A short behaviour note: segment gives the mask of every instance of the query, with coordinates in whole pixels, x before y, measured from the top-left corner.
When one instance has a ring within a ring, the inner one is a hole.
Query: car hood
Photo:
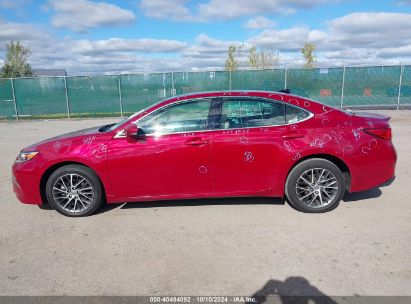
[[[57,136],[38,142],[23,149],[22,151],[32,151],[37,149],[45,145],[52,144],[56,142],[65,141],[79,141],[89,139],[87,138],[93,139],[97,136],[98,136],[105,133],[99,132],[100,126],[97,127],[93,127],[76,131],[64,134]]]

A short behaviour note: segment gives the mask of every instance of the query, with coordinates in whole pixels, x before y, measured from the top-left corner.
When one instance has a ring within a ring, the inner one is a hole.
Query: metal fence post
[[[117,75],[118,81],[118,91],[119,95],[120,111],[121,117],[123,117],[123,109],[122,100],[121,83],[121,79],[119,74]]]
[[[65,97],[66,101],[67,115],[67,116],[70,120],[70,108],[68,96],[68,92],[67,85],[66,76],[63,77],[64,81]]]
[[[14,82],[13,78],[10,78],[12,90],[12,94],[14,106],[16,118],[17,121],[19,121],[19,118],[17,106],[15,93]]]
[[[288,74],[287,76],[288,70],[286,66],[285,70],[284,83],[284,89],[287,89],[287,78]]]
[[[174,68],[171,73],[171,83],[172,87],[171,92],[171,96],[172,96],[176,95],[175,91],[174,78]]]
[[[397,100],[397,110],[399,110],[400,104],[400,99],[402,83],[403,73],[404,66],[401,63],[400,69],[399,84]]]
[[[340,106],[341,110],[343,108],[344,96],[345,79],[345,76],[346,68],[344,64],[343,69],[342,83],[341,94],[341,102]]]

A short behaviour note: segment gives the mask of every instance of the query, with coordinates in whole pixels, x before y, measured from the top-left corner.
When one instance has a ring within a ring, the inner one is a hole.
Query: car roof
[[[256,94],[267,94],[267,95],[271,94],[288,95],[297,97],[302,98],[302,97],[277,91],[255,90],[223,90],[219,91],[206,91],[192,92],[184,94],[174,96],[168,99],[177,98],[190,97],[200,95],[216,96],[223,95],[237,94],[242,95],[248,95],[252,96]]]
[[[241,97],[242,96],[249,96],[256,97],[267,98],[284,102],[288,103],[292,105],[300,107],[305,109],[316,114],[327,112],[334,108],[317,101],[312,100],[308,98],[296,95],[286,93],[282,92],[273,91],[255,90],[224,90],[220,91],[213,91],[195,92],[179,95],[173,96],[163,100],[153,106],[155,108],[163,106],[167,104],[192,98],[222,97],[229,96]]]

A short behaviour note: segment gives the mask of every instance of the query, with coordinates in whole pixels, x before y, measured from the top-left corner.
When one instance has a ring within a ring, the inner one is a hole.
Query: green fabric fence
[[[122,116],[128,115],[166,98],[177,95],[202,91],[237,90],[260,90],[275,91],[286,88],[290,89],[292,94],[303,96],[333,106],[347,108],[365,107],[372,108],[388,107],[397,109],[411,106],[411,66],[377,66],[373,67],[356,67],[301,69],[243,70],[233,72],[219,71],[195,72],[178,72],[96,76],[37,77],[32,78],[0,79],[0,119],[17,119]]]

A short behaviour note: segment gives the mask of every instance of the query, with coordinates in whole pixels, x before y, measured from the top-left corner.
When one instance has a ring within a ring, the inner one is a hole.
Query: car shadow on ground
[[[337,302],[314,286],[306,279],[300,276],[292,276],[283,281],[270,279],[260,290],[255,292],[252,296],[257,304],[268,303],[295,304],[306,304],[310,303],[321,304],[336,304]]]
[[[260,197],[235,197],[231,198],[218,198],[196,199],[170,200],[139,202],[131,202],[116,204],[105,204],[96,214],[104,213],[117,208],[124,209],[152,208],[175,207],[201,206],[226,205],[283,205],[287,204],[293,208],[293,206],[284,198]],[[381,196],[382,192],[380,188],[375,188],[370,190],[353,193],[346,193],[343,198],[343,202],[354,202],[362,200],[371,199]]]
[[[168,207],[200,206],[225,205],[251,205],[255,204],[262,205],[271,205],[275,204],[280,205],[285,205],[285,200],[280,198],[260,197],[252,197],[246,198],[240,197],[234,197],[232,198],[218,198],[196,199],[174,200],[153,201],[149,202],[145,202],[127,203],[122,205],[120,209],[141,208]]]
[[[394,177],[382,184],[378,187],[368,190],[359,192],[351,193],[346,193],[343,198],[342,200],[345,202],[350,202],[375,198],[379,197],[382,193],[381,188],[383,188],[389,186],[395,181],[396,177],[394,175]]]
[[[381,196],[382,192],[380,188],[375,188],[370,190],[352,193],[346,193],[343,198],[343,202],[352,202],[362,200],[377,198],[377,197]]]
[[[198,206],[229,205],[283,205],[287,204],[292,208],[296,209],[288,202],[286,198],[260,197],[234,197],[230,198],[218,198],[196,199],[170,200],[139,202],[129,202],[109,204],[104,204],[95,214],[99,214],[107,212],[117,208],[124,209],[147,208],[178,207]],[[380,188],[375,188],[370,190],[353,193],[346,193],[341,201],[346,202],[354,202],[362,200],[371,199],[381,196],[382,192]],[[44,204],[38,207],[44,210],[54,210],[49,204]]]
[[[104,204],[95,214],[99,214],[107,212],[118,208],[123,209],[146,208],[178,207],[197,206],[228,205],[283,205],[286,203],[284,199],[279,198],[261,197],[250,197],[246,198],[240,197],[236,197],[232,198],[218,198],[196,199],[170,200],[155,201],[139,202],[129,202],[108,204]],[[42,205],[38,205],[39,208],[45,210],[54,210],[48,203]]]

